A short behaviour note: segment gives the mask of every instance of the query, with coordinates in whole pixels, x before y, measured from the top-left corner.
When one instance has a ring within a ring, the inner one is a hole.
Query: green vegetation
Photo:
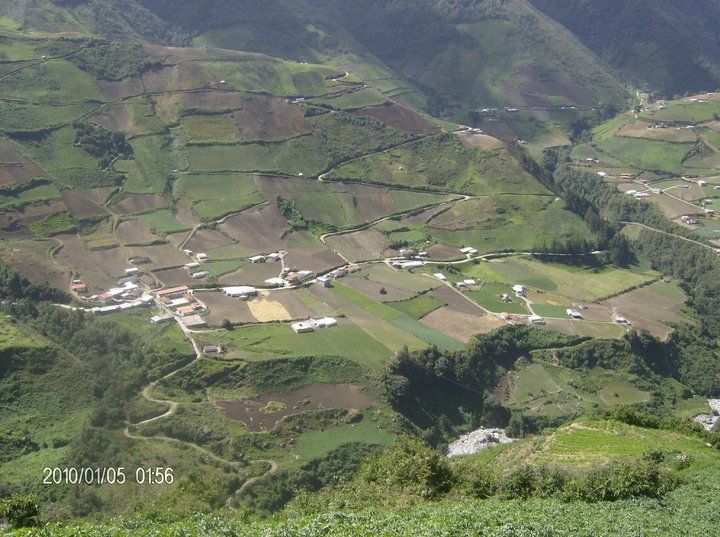
[[[407,300],[386,303],[387,305],[415,319],[419,319],[444,305],[443,303],[428,296],[423,294]]]
[[[78,225],[68,212],[61,212],[52,215],[42,220],[30,224],[29,229],[36,237],[48,237],[62,233],[72,233],[78,230]]]
[[[153,62],[145,53],[141,44],[130,44],[93,39],[85,42],[78,52],[69,56],[69,60],[81,69],[101,80],[119,81],[134,76],[139,76],[146,69],[154,65],[158,65],[158,62]]]
[[[60,199],[60,194],[58,188],[52,183],[41,182],[38,184],[34,182],[30,182],[17,188],[0,190],[0,206],[10,209],[13,208],[19,208],[44,202]]]
[[[238,212],[264,201],[263,197],[258,191],[253,176],[236,174],[222,175],[207,175],[183,174],[174,185],[174,193],[177,198],[190,200],[192,211],[203,220],[213,220],[233,212]]]
[[[529,176],[505,150],[487,152],[482,150],[465,148],[454,135],[444,134],[431,137],[342,165],[327,175],[327,179],[338,180],[350,180],[388,185],[485,195],[505,193],[546,194],[547,190]]]
[[[392,444],[394,436],[370,422],[360,422],[362,423],[341,426],[322,431],[314,431],[303,434],[298,438],[297,445],[298,452],[307,460],[317,459],[340,446],[351,442],[373,444],[386,446]]]
[[[160,210],[143,214],[137,217],[147,223],[154,232],[160,234],[168,234],[191,229],[177,220],[170,209],[162,209]]]

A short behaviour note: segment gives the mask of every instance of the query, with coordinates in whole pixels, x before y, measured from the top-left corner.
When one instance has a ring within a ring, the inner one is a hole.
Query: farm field
[[[197,335],[200,341],[207,339],[209,343],[222,345],[228,349],[227,359],[266,360],[281,357],[326,356],[342,356],[378,371],[393,352],[360,327],[352,324],[341,324],[335,327],[317,330],[313,332],[300,334],[295,333],[288,324],[269,324],[271,325],[240,327],[230,332],[219,332],[206,335]]]

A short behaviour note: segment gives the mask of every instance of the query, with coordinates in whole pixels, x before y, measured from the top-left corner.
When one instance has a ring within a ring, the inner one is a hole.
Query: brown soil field
[[[187,243],[185,247],[195,252],[204,252],[206,253],[214,249],[229,246],[235,243],[225,235],[217,231],[209,229],[198,229],[193,236]]]
[[[257,322],[248,305],[248,302],[236,297],[229,297],[223,293],[216,291],[210,291],[204,292],[197,291],[194,295],[207,306],[209,311],[205,318],[208,324],[212,326],[220,326],[225,318],[236,324],[243,324]]]
[[[97,115],[89,118],[89,121],[99,125],[110,131],[125,132],[133,132],[132,123],[130,113],[130,108],[125,104],[118,104],[112,106],[101,115]]]
[[[568,335],[577,335],[576,331],[573,328],[569,320],[563,319],[546,319],[546,325],[538,325],[539,328],[544,329],[552,330],[558,332]]]
[[[37,165],[23,156],[8,140],[0,139],[0,187],[24,182],[32,178],[46,178],[50,175]]]
[[[239,129],[242,137],[247,140],[280,140],[310,133],[312,129],[312,125],[307,119],[298,105],[287,103],[284,99],[274,98],[254,99],[245,100],[241,109],[235,111],[231,115]]]
[[[138,256],[151,258],[151,262],[143,266],[153,270],[181,266],[189,262],[189,258],[185,254],[173,247],[167,244],[137,247],[128,247],[126,250],[129,258]]]
[[[405,300],[411,298],[417,294],[407,290],[359,277],[348,277],[343,279],[343,283],[354,289],[359,291],[375,300],[383,302],[387,302]],[[385,288],[387,294],[383,295],[379,292],[381,288]]]
[[[620,315],[624,316],[632,323],[632,327],[639,329],[645,328],[658,337],[665,339],[672,330],[669,326],[670,323],[688,322],[686,318],[680,315],[683,304],[665,297],[654,290],[669,284],[658,282],[646,287],[641,288],[608,300],[602,303],[607,307],[612,308]]]
[[[18,211],[11,213],[14,219],[27,225],[45,218],[50,215],[67,210],[66,205],[61,201],[55,201],[45,204],[27,206]]]
[[[93,200],[82,193],[66,189],[61,191],[61,195],[64,202],[71,214],[77,218],[82,218],[91,216],[108,215],[108,211]]]
[[[283,249],[286,244],[284,238],[289,229],[288,223],[273,203],[259,207],[255,207],[227,219],[218,227],[220,231],[232,239],[236,240],[238,244],[258,253],[268,253],[274,250]]]
[[[700,210],[694,207],[690,204],[663,194],[659,195],[652,195],[648,199],[655,203],[669,219],[677,218],[683,215],[687,215],[700,214]],[[673,196],[682,191],[674,188],[671,192]]]
[[[219,401],[214,404],[218,407],[224,409],[226,417],[243,422],[248,430],[255,432],[270,430],[283,418],[306,411],[334,408],[341,408],[358,410],[370,407],[374,402],[372,398],[364,392],[361,386],[348,384],[318,384],[285,393],[278,393],[237,401]],[[283,403],[285,407],[281,410],[270,412],[262,410],[271,401]]]
[[[116,285],[117,276],[122,275],[115,271],[110,275],[100,264],[97,256],[90,255],[84,244],[76,235],[64,234],[55,237],[63,243],[63,247],[54,256],[55,261],[61,264],[77,275],[88,287],[88,294],[98,294]],[[115,251],[122,251],[116,247]],[[124,270],[125,265],[119,270]]]
[[[0,214],[0,239],[20,239],[30,237],[32,235],[25,225],[17,220],[14,213],[10,214]]]
[[[279,275],[281,268],[280,263],[250,263],[233,272],[222,276],[218,281],[224,285],[245,285],[262,286],[266,285],[265,280]]]
[[[182,243],[191,231],[184,231],[167,235],[165,238],[173,247],[178,248]]]
[[[106,100],[111,101],[117,101],[135,95],[142,95],[144,91],[140,80],[136,78],[132,78],[117,82],[104,81],[96,79],[94,81],[96,86]]]
[[[692,130],[674,128],[646,129],[650,123],[642,122],[635,122],[623,126],[616,134],[620,136],[636,137],[657,140],[663,140],[673,142],[697,142],[697,137]]]
[[[116,214],[138,214],[158,209],[167,207],[167,200],[160,196],[151,194],[133,194],[112,205],[109,209]]]
[[[55,240],[49,241],[25,240],[27,241],[15,241],[9,244],[3,244],[3,260],[22,276],[35,283],[46,283],[59,289],[65,289],[70,282],[70,274],[68,270],[54,262],[48,256],[48,250],[59,242]]]
[[[387,103],[389,104],[368,107],[351,112],[355,115],[362,116],[370,116],[386,124],[409,133],[418,135],[436,133],[440,131],[440,128],[420,114],[404,106],[397,103]]]
[[[504,143],[498,139],[488,135],[471,132],[461,132],[455,133],[465,148],[479,148],[485,151],[491,151],[501,149],[505,147]]]
[[[450,309],[463,313],[475,316],[481,315],[487,313],[484,309],[460,293],[446,285],[443,285],[429,292],[429,296],[447,304]]]
[[[151,232],[150,227],[147,223],[141,220],[126,220],[117,225],[115,232],[116,235],[121,242],[126,245],[139,244],[147,244],[161,239],[159,237]]]
[[[424,324],[440,332],[463,342],[467,342],[473,335],[480,333],[485,333],[505,325],[505,322],[493,315],[488,314],[479,316],[461,312],[447,307],[443,307],[434,311],[419,320]]]
[[[456,247],[442,243],[438,243],[433,245],[426,249],[429,258],[437,260],[446,260],[455,259],[461,257],[461,255],[457,247]]]
[[[199,280],[192,278],[186,269],[179,267],[181,268],[174,268],[162,270],[154,270],[153,273],[162,284],[169,287],[184,285],[198,285]]]
[[[108,199],[111,194],[115,191],[115,187],[98,187],[82,191],[82,194],[89,199],[102,206]]]
[[[326,248],[318,248],[294,249],[289,249],[285,258],[285,265],[289,267],[293,267],[299,270],[310,270],[314,272],[323,272],[345,264],[345,261],[334,252]]]
[[[215,91],[199,90],[197,91],[157,95],[153,96],[159,116],[166,122],[175,122],[179,120],[182,111],[192,109],[199,109],[217,111],[229,111],[241,108],[245,102],[240,93],[228,91]]]
[[[161,92],[199,89],[212,87],[218,83],[217,78],[207,71],[201,64],[193,62],[189,62],[147,71],[142,76],[142,80],[146,90],[152,93]]]
[[[612,310],[607,305],[593,304],[589,304],[583,303],[586,309],[579,309],[579,304],[575,302],[571,305],[582,313],[584,319],[590,321],[598,321],[605,322],[612,321]]]
[[[561,96],[566,98],[570,103],[581,106],[595,106],[595,98],[583,87],[573,82],[565,75],[559,71],[550,72],[531,65],[520,65],[516,71],[516,77],[520,82],[521,92],[526,103],[531,106],[541,106],[547,103],[546,96]]]
[[[356,232],[327,237],[326,242],[329,246],[351,261],[358,261],[372,259],[376,259],[382,257],[390,242],[387,237],[375,229],[370,228]]]
[[[175,208],[175,217],[178,221],[187,226],[191,227],[191,228],[201,223],[201,221],[192,213],[191,209],[182,204],[177,204]]]
[[[93,250],[89,252],[92,257],[104,273],[110,276],[113,280],[125,276],[125,269],[134,266],[128,262],[125,251],[119,247],[103,250]],[[82,251],[77,254],[82,255]]]

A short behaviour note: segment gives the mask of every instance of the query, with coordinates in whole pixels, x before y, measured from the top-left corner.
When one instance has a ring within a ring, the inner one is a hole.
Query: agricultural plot
[[[487,274],[484,270],[488,269],[495,273],[494,280],[521,284],[532,289],[537,289],[570,298],[575,302],[591,303],[600,298],[618,293],[629,288],[655,279],[657,275],[653,273],[644,273],[610,267],[601,269],[589,266],[576,266],[519,258],[492,260],[486,264],[464,267],[463,272],[471,276]]]
[[[149,194],[132,194],[122,198],[118,201],[110,206],[110,210],[115,213],[123,215],[128,214],[139,214],[146,213],[167,207],[167,200],[159,195]]]
[[[182,169],[186,166],[178,154],[171,151],[171,143],[169,137],[161,135],[154,136],[145,136],[133,139],[129,142],[133,148],[133,157],[146,185],[156,194],[161,195],[165,193],[167,184],[170,177],[176,169]]]
[[[138,216],[138,218],[148,224],[153,232],[159,234],[168,234],[186,230],[190,228],[189,227],[177,220],[170,209],[162,209],[157,211],[142,214]]]
[[[105,249],[120,246],[120,242],[113,228],[113,222],[109,219],[101,221],[93,227],[82,230],[80,237],[88,249]]]
[[[172,268],[160,270],[154,270],[153,274],[160,283],[165,286],[170,287],[185,285],[198,285],[198,280],[191,277],[187,270],[181,267],[176,268]]]
[[[46,283],[59,289],[64,289],[69,281],[70,272],[64,267],[54,262],[49,255],[50,249],[57,246],[59,241],[56,237],[54,240],[6,240],[0,241],[0,254],[4,262],[12,266],[22,276],[32,282],[39,283]]]
[[[393,214],[452,199],[454,197],[426,193],[403,191],[357,184],[332,183],[264,176],[257,176],[256,183],[267,200],[274,200],[279,196],[285,199],[293,199],[301,213],[307,218],[342,228],[376,220]]]
[[[192,210],[202,220],[214,220],[231,213],[241,211],[263,202],[265,198],[259,193],[253,175],[231,174],[184,174],[174,184],[174,195],[182,200],[187,200]]]
[[[304,460],[311,460],[322,456],[339,447],[348,443],[359,443],[384,446],[389,446],[395,441],[396,436],[380,428],[377,424],[365,421],[359,423],[330,428],[322,431],[310,431],[299,436],[297,440],[297,451]]]
[[[190,170],[196,172],[268,172],[272,173],[277,167],[269,151],[264,145],[254,144],[243,144],[228,146],[190,146],[186,148],[188,155]]]
[[[687,322],[687,318],[683,314],[687,297],[675,282],[667,283],[661,281],[610,299],[603,303],[629,320],[635,329],[646,329],[656,336],[665,339],[672,330],[671,323]]]
[[[289,228],[288,224],[274,203],[263,206],[252,208],[224,220],[217,228],[221,232],[235,241],[239,245],[255,253],[267,253],[285,248],[286,244],[285,238]]]
[[[36,64],[29,68],[12,73],[3,79],[3,94],[5,98],[12,98],[22,100],[32,100],[40,103],[69,102],[77,101],[79,95],[86,101],[103,101],[103,95],[99,92],[92,76],[67,61],[59,59],[54,59],[46,62]]]
[[[682,173],[684,159],[689,152],[693,148],[693,144],[673,143],[653,140],[617,137],[613,137],[598,141],[596,145],[600,150],[613,156],[623,163],[637,168],[670,173],[677,175]]]
[[[219,344],[228,349],[225,357],[249,360],[263,360],[281,357],[334,356],[344,357],[374,369],[379,369],[392,354],[391,350],[384,346],[360,327],[352,324],[340,324],[335,327],[297,335],[288,324],[267,324],[269,325],[240,327],[230,332],[220,332],[208,334],[209,341]]]
[[[181,123],[186,139],[190,143],[233,143],[241,139],[239,130],[232,118],[228,115],[188,115],[183,117]]]
[[[93,216],[103,216],[109,214],[108,210],[101,206],[97,203],[80,192],[76,192],[66,189],[61,192],[62,200],[74,218],[83,218]]]
[[[201,252],[206,253],[232,246],[234,242],[226,236],[216,230],[210,229],[197,229],[194,233],[191,239],[188,240],[185,247],[194,252]],[[212,255],[210,259],[216,259],[216,255]],[[237,257],[241,257],[239,254]]]
[[[494,315],[469,314],[449,307],[443,307],[433,311],[420,319],[423,324],[437,331],[462,342],[466,342],[475,335],[489,332],[507,324]]]
[[[115,233],[118,239],[126,246],[133,245],[140,245],[158,242],[162,240],[158,235],[153,234],[149,224],[142,220],[126,220],[119,223],[115,229]]]
[[[22,183],[30,179],[43,178],[47,178],[48,174],[37,165],[26,158],[13,146],[9,140],[0,137],[0,187]]]
[[[325,241],[329,246],[343,257],[351,261],[357,261],[378,259],[383,257],[390,243],[389,239],[385,235],[378,231],[372,228],[359,231],[326,237]]]
[[[427,295],[423,294],[409,299],[389,302],[388,305],[393,308],[415,319],[420,319],[445,305],[445,304]]]
[[[331,250],[321,246],[313,248],[288,248],[284,261],[286,266],[293,267],[303,270],[310,270],[318,273],[327,271],[345,264],[345,260]]]
[[[243,266],[239,269],[233,272],[226,274],[219,278],[219,282],[224,285],[243,285],[262,286],[266,285],[265,280],[280,276],[281,267],[279,263],[251,263]]]
[[[523,301],[515,297],[511,298],[511,302],[505,302],[501,300],[501,295],[504,293],[512,294],[507,286],[490,282],[486,282],[478,291],[468,291],[463,293],[488,311],[495,313],[505,313],[525,315],[529,314],[529,310]]]
[[[271,98],[262,98],[258,97],[244,100],[241,107],[231,113],[231,119],[241,139],[249,141],[279,141],[311,133],[313,129],[311,122],[305,117],[302,110],[298,105],[289,103],[285,99]]]
[[[388,125],[408,133],[416,135],[422,135],[438,133],[440,130],[433,122],[416,112],[400,104],[393,102],[386,102],[385,104],[377,106],[366,106],[358,110],[353,111],[352,114],[372,117]]]
[[[62,198],[57,187],[51,183],[41,183],[41,184],[27,188],[5,191],[0,191],[0,208],[14,210],[38,203],[45,203]]]
[[[458,132],[456,135],[465,148],[477,148],[486,151],[492,151],[502,149],[505,147],[504,143],[500,140],[491,136],[474,132]]]
[[[201,63],[203,70],[213,76],[215,81],[226,80],[227,86],[238,91],[267,94],[285,97],[297,95],[297,90],[293,82],[292,74],[287,65],[280,61],[269,57],[262,59],[249,59],[245,61],[237,62],[205,61]]]
[[[68,234],[55,237],[62,242],[62,246],[53,257],[54,261],[65,267],[74,275],[85,283],[90,294],[95,294],[106,291],[107,289],[116,285],[118,276],[123,272],[126,266],[124,258],[115,270],[106,263],[101,264],[99,258],[88,251],[87,246],[75,235]],[[121,254],[120,248],[115,248],[109,251]],[[65,280],[61,288],[67,288],[69,280]],[[114,258],[119,262],[121,261],[120,255]]]
[[[330,107],[336,110],[355,110],[382,105],[388,101],[387,97],[378,91],[372,88],[365,88],[358,90],[345,93],[337,97],[329,97],[317,99],[313,99],[311,102],[321,105]]]
[[[109,276],[114,280],[113,283],[116,284],[116,279],[125,276],[125,269],[132,266],[129,262],[125,250],[121,247],[113,247],[115,248],[90,250],[89,254],[103,273]],[[73,257],[76,255],[87,255],[86,251],[81,251],[73,252]]]
[[[150,263],[143,265],[148,269],[153,270],[180,266],[188,262],[187,256],[180,251],[167,244],[161,244],[149,246],[129,246],[125,248],[128,258],[137,257],[146,257],[150,259]]]
[[[214,114],[227,113],[241,108],[244,103],[244,97],[239,93],[234,92],[209,90],[207,91],[199,91],[161,94],[152,96],[158,116],[164,123],[171,124],[177,123],[182,116],[194,111]]]
[[[546,189],[525,172],[506,150],[488,151],[465,148],[455,136],[446,134],[427,138],[341,165],[327,175],[326,179],[339,181],[348,180],[398,186],[484,195],[506,193],[547,194]]]
[[[677,142],[694,143],[697,141],[697,137],[693,130],[678,127],[664,128],[656,128],[648,129],[653,124],[645,122],[639,121],[632,123],[626,124],[615,133],[619,136],[646,138],[652,140],[659,140],[671,142]]]
[[[46,104],[12,101],[1,101],[0,106],[0,122],[4,130],[18,133],[42,130],[52,126],[59,126],[69,124],[98,107],[95,103],[59,104],[61,103]]]
[[[316,384],[290,392],[271,394],[239,401],[219,401],[214,404],[225,410],[225,414],[229,419],[241,420],[249,431],[256,432],[269,430],[273,428],[277,422],[288,416],[307,411],[331,408],[341,408],[359,410],[369,407],[373,404],[372,398],[363,391],[361,386],[345,384]],[[312,436],[304,435],[306,440],[299,439],[300,445],[305,445],[307,450],[312,450],[312,446],[316,443]],[[386,433],[388,438],[384,442],[390,442],[393,437]]]
[[[218,79],[199,62],[184,62],[171,66],[167,66],[160,69],[147,70],[143,73],[142,78],[143,85],[146,91],[152,93],[158,93],[211,88],[217,84]]]

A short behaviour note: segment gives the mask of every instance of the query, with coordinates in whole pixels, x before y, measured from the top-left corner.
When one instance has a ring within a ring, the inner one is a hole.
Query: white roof
[[[472,279],[466,279],[462,281],[467,285],[476,285],[476,280]]]
[[[257,256],[250,257],[249,260],[252,261],[264,260],[266,256],[262,255],[255,255]]]
[[[200,267],[200,263],[196,262],[192,262],[184,265],[184,268],[188,269]]]
[[[440,280],[445,281],[447,280],[447,278],[444,274],[440,273],[436,273],[435,272],[434,277]]]
[[[519,284],[515,284],[514,286],[513,284],[512,290],[516,292],[521,292],[525,290],[525,288],[523,285]]]
[[[566,311],[569,316],[574,317],[582,317],[582,314],[578,311],[571,308],[568,308]]]
[[[544,318],[542,316],[538,315],[530,315],[528,319],[532,322],[543,322],[544,320]]]
[[[186,305],[190,304],[188,300],[184,298],[180,298],[178,299],[173,300],[168,304],[172,307],[177,307]]]
[[[126,268],[125,271],[126,274],[135,274],[139,272],[139,269],[135,267],[131,267],[133,268]]]
[[[336,326],[337,324],[337,320],[331,317],[324,317],[317,319],[311,320],[316,326],[323,327],[327,327]]]
[[[406,268],[412,268],[424,266],[425,263],[422,261],[409,261],[405,262],[399,263],[396,265]]]
[[[461,248],[460,251],[462,253],[475,253],[478,251],[474,248],[470,247],[463,247],[465,248]]]
[[[264,282],[270,285],[284,285],[284,279],[279,277],[275,277],[267,279]]]
[[[249,286],[233,286],[229,287],[225,287],[220,290],[229,295],[235,295],[252,294],[257,292],[256,288]]]

